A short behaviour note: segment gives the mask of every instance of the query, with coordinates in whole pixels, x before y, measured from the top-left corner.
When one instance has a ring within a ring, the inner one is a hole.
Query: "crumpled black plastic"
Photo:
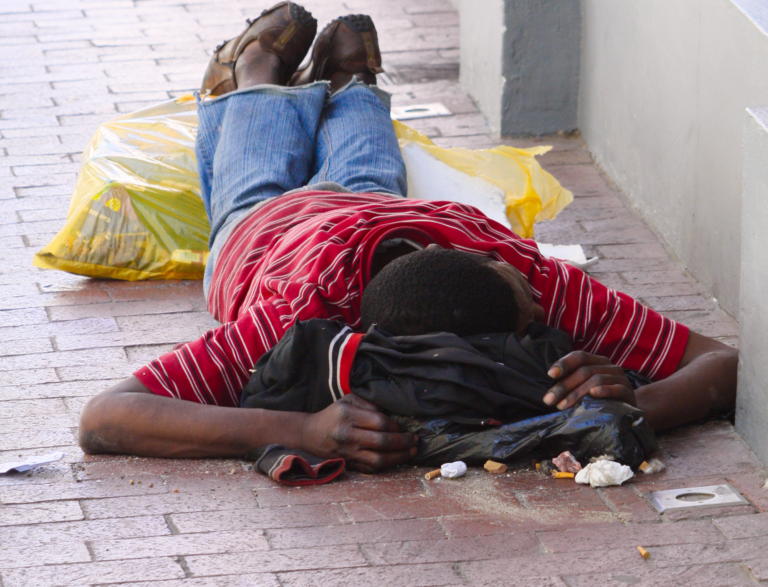
[[[418,455],[409,462],[416,465],[438,466],[444,463],[460,460],[469,465],[481,465],[488,459],[501,462],[531,456],[550,458],[568,449],[583,465],[591,459],[605,455],[616,461],[636,469],[656,448],[655,434],[643,417],[642,411],[622,402],[585,397],[579,404],[567,410],[543,415],[496,427],[475,426],[453,422],[445,419],[423,419],[391,415],[404,429],[416,433],[419,437]]]
[[[360,342],[349,377],[351,391],[377,405],[406,429],[419,435],[419,450],[413,464],[435,465],[458,460],[477,466],[488,460],[508,461],[534,454],[550,459],[568,449],[581,463],[603,455],[635,468],[655,449],[655,435],[639,410],[621,402],[586,397],[575,407],[560,412],[543,403],[543,397],[554,382],[546,373],[553,362],[570,352],[572,343],[566,334],[539,323],[532,324],[524,338],[507,332],[462,338],[446,333],[396,338],[372,327]],[[312,320],[295,324],[273,349],[260,358],[241,396],[241,407],[294,411],[319,412],[335,400],[330,384],[337,377],[334,347],[349,328],[330,320]],[[651,382],[645,376],[626,371],[634,389]]]

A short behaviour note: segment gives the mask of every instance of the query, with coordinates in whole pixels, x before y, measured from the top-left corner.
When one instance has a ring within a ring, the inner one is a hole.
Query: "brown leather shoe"
[[[264,60],[263,67],[269,64],[270,70],[264,72],[262,83],[275,83],[284,86],[301,62],[310,46],[317,30],[317,20],[302,7],[292,2],[282,2],[263,12],[256,20],[248,20],[248,26],[239,36],[223,43],[217,47],[205,73],[200,94],[210,93],[216,97],[239,88],[235,70],[238,60],[249,45],[258,40],[258,46],[250,48],[247,58],[267,52],[276,55],[280,60]]]
[[[354,77],[369,84],[376,84],[376,73],[383,73],[376,29],[371,18],[366,15],[348,15],[334,20],[320,33],[315,44],[309,66],[295,73],[289,85],[294,86],[304,85],[319,80],[331,80],[331,92],[335,91],[348,83]]]

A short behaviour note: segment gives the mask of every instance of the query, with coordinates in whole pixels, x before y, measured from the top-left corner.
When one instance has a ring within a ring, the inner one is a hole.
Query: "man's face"
[[[534,302],[530,288],[527,281],[522,273],[507,263],[495,261],[488,262],[512,287],[519,311],[518,326],[516,332],[519,335],[523,336],[529,324],[534,321],[545,322],[546,318],[546,313],[542,306]]]

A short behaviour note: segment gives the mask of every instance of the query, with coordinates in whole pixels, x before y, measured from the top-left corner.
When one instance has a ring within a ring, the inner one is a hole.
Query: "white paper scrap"
[[[443,464],[441,467],[441,476],[448,478],[457,478],[465,475],[467,471],[467,467],[465,463],[461,461],[456,462]]]
[[[586,270],[594,265],[599,261],[599,257],[594,257],[587,260],[585,254],[581,245],[556,245],[536,242],[540,252],[547,257],[557,259],[568,263],[582,270]]]
[[[603,487],[621,484],[634,476],[631,468],[614,461],[606,460],[600,460],[589,464],[576,474],[575,479],[575,483],[588,484],[592,487]]]
[[[51,463],[62,459],[65,455],[65,453],[58,451],[44,455],[28,457],[25,459],[19,461],[4,463],[0,464],[0,474],[4,474],[12,471],[21,472],[25,472],[33,469],[45,464]]]

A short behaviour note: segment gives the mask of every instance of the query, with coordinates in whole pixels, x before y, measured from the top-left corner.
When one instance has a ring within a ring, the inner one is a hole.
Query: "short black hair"
[[[416,335],[437,332],[449,332],[463,337],[484,333],[516,332],[519,310],[512,287],[489,263],[491,259],[479,255],[448,249],[428,249],[404,255],[387,264],[371,281],[364,291],[361,306],[362,327],[366,330],[373,324],[394,335]]]

